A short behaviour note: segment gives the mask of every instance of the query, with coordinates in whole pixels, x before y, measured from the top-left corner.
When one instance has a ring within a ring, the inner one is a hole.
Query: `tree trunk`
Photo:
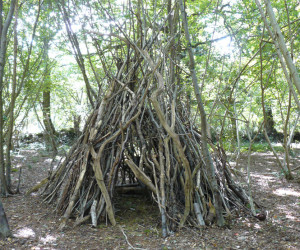
[[[288,84],[298,108],[299,111],[300,109],[300,102],[298,97],[300,93],[300,82],[298,73],[292,61],[289,53],[284,42],[284,39],[275,18],[270,2],[265,6],[268,10],[272,24],[275,34],[274,33],[271,28],[268,22],[259,0],[255,0],[257,6],[260,12],[261,16],[268,31],[275,45],[277,54],[280,61],[281,66]],[[297,93],[294,88],[293,84],[293,82],[296,87],[297,89]],[[287,67],[288,67],[290,71],[290,75],[288,72]],[[294,81],[292,81],[291,76],[290,78],[291,75]],[[277,41],[277,37],[278,35],[278,39]],[[284,56],[283,54],[284,51]]]
[[[12,235],[10,230],[8,222],[3,206],[2,201],[0,201],[0,237],[5,239],[6,238]]]
[[[11,157],[10,153],[13,147],[12,142],[15,118],[14,114],[16,97],[17,75],[17,50],[18,42],[17,35],[18,13],[18,0],[16,0],[15,16],[14,33],[14,56],[13,69],[12,90],[11,94],[10,111],[9,116],[8,131],[7,135],[6,152],[6,178],[8,187],[10,190],[11,184]]]
[[[74,132],[77,138],[80,134],[80,129],[81,117],[80,115],[76,115],[74,114],[73,116]]]
[[[88,99],[92,107],[95,105],[95,101],[97,98],[97,94],[91,85],[88,77],[87,74],[83,56],[80,48],[78,40],[77,35],[73,32],[71,22],[68,15],[66,8],[67,5],[64,5],[64,3],[58,3],[58,6],[63,18],[67,32],[69,40],[72,46],[73,51],[78,65],[82,73],[83,78],[86,86],[86,88]]]
[[[266,131],[268,134],[269,135],[274,136],[272,137],[276,136],[277,132],[275,129],[275,122],[273,118],[272,108],[268,105],[266,105],[265,110],[266,114],[265,127]]]
[[[180,4],[182,20],[186,39],[188,44],[188,48],[190,63],[189,65],[191,74],[194,88],[194,92],[197,100],[198,108],[200,112],[201,121],[202,143],[202,148],[205,164],[206,162],[206,167],[210,169],[209,173],[214,196],[214,201],[216,209],[217,219],[219,226],[224,226],[225,221],[222,212],[222,202],[221,197],[218,191],[218,187],[217,182],[215,176],[215,171],[212,159],[208,149],[207,138],[207,127],[208,127],[206,118],[206,114],[202,100],[202,96],[201,96],[197,78],[195,70],[195,66],[194,55],[191,45],[191,41],[189,32],[188,23],[185,10],[184,5],[182,0],[179,1]]]
[[[270,2],[269,0],[264,0],[266,7],[267,12],[270,20],[270,22],[275,34],[272,36],[273,40],[277,39],[280,50],[285,60],[294,84],[295,85],[299,95],[300,93],[300,80],[298,72],[294,64],[289,51],[288,50],[283,37],[282,33],[278,24]]]
[[[50,109],[51,111],[51,96],[50,98],[51,92],[47,90],[44,90],[43,93],[43,100],[42,104],[43,112],[43,121],[45,128],[45,134],[46,148],[48,149],[52,148],[51,149],[54,153],[58,151],[57,150],[55,139],[55,129],[53,123],[52,124],[51,114]]]
[[[44,42],[44,57],[45,63],[44,84],[45,84],[43,92],[43,100],[42,105],[43,117],[43,121],[45,128],[45,132],[44,130],[45,136],[46,148],[51,150],[55,153],[57,153],[57,149],[55,139],[55,130],[51,117],[51,90],[50,92],[51,86],[51,79],[49,65],[49,58],[48,54],[49,48],[49,39],[45,37]]]
[[[11,23],[13,14],[15,9],[16,0],[12,0],[10,4],[10,8],[3,26],[1,25],[0,44],[0,172],[1,186],[1,190],[2,194],[6,195],[8,193],[9,189],[6,182],[5,172],[4,149],[4,144],[3,131],[4,129],[3,124],[4,126],[3,117],[3,83],[4,71],[6,60],[7,39],[7,35],[8,29]],[[3,10],[3,0],[0,0],[0,24],[4,23],[2,22],[2,19],[4,15]]]

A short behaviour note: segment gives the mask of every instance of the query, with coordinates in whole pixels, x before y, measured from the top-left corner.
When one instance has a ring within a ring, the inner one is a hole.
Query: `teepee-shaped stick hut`
[[[243,207],[248,201],[248,196],[235,182],[229,170],[224,151],[210,143],[214,169],[207,165],[202,152],[202,136],[193,120],[181,86],[180,73],[182,69],[174,52],[174,44],[175,35],[165,43],[161,43],[154,32],[148,40],[144,37],[147,33],[143,31],[137,42],[132,41],[125,33],[118,35],[113,33],[105,35],[118,40],[122,51],[124,56],[111,59],[117,73],[113,75],[106,69],[107,77],[105,93],[98,100],[84,127],[82,134],[70,150],[66,158],[48,179],[42,193],[44,200],[55,204],[57,210],[63,213],[61,228],[65,226],[68,219],[71,215],[76,217],[77,225],[91,218],[94,225],[107,215],[112,225],[116,224],[113,206],[116,186],[138,183],[147,187],[155,198],[161,214],[163,236],[168,235],[168,230],[172,230],[187,223],[203,226],[216,220],[221,227],[224,223],[223,216],[229,215],[234,207]],[[87,32],[92,36],[100,58],[105,54],[100,51],[97,39],[103,35],[96,32]],[[104,68],[106,63],[101,58]],[[69,34],[70,40],[75,38]]]

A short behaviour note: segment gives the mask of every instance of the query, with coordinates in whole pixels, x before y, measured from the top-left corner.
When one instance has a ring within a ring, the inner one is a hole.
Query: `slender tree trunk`
[[[260,45],[260,69],[261,67],[260,74],[260,80],[261,90],[262,108],[264,120],[264,134],[267,141],[278,163],[284,174],[286,179],[291,180],[289,179],[293,179],[292,173],[289,170],[281,161],[275,150],[272,145],[268,135],[268,131],[270,128],[268,129],[267,124],[268,118],[269,120],[271,119],[267,117],[268,115],[267,110],[266,112],[265,98],[264,100],[265,93],[264,95],[265,88],[263,84],[263,72],[262,55],[262,51],[261,42]]]
[[[292,60],[290,52],[289,52],[285,43],[284,38],[281,32],[280,28],[278,24],[270,2],[269,0],[264,0],[266,7],[267,12],[270,20],[270,22],[275,34],[272,36],[273,40],[277,39],[279,47],[280,50],[286,62],[288,68],[290,72],[293,82],[296,87],[299,95],[300,93],[300,80],[298,72]]]
[[[289,85],[289,87],[293,95],[295,101],[299,111],[300,109],[300,104],[298,96],[299,96],[300,92],[300,82],[298,73],[292,61],[289,53],[284,42],[284,39],[277,23],[271,6],[270,3],[266,6],[270,15],[270,20],[271,18],[273,28],[276,33],[274,34],[267,20],[259,0],[255,0],[256,3],[262,17],[264,23],[276,47],[277,54],[279,59],[285,76]],[[296,87],[298,94],[296,92],[293,86],[293,82]],[[291,80],[290,76],[291,74],[294,80],[294,81]],[[287,68],[288,67],[290,71],[290,74],[288,73]],[[286,67],[287,61],[289,61],[289,65],[287,66]],[[277,38],[278,36],[278,40],[277,42]],[[281,52],[284,51],[285,53]]]
[[[234,102],[233,104],[235,121],[236,137],[237,144],[236,153],[236,164],[235,168],[237,169],[238,167],[240,154],[240,150],[241,146],[240,143],[239,126],[238,116],[236,104],[237,102],[237,94],[239,87],[239,80],[240,82],[239,78],[236,83],[236,87],[234,90]],[[239,67],[239,72],[241,69],[241,63],[242,53],[242,49],[240,49]]]
[[[77,137],[80,135],[80,130],[81,116],[79,115],[75,115],[74,113],[73,117],[74,131],[74,132]]]
[[[48,90],[44,90],[43,93],[43,100],[42,104],[43,114],[43,121],[45,128],[45,136],[47,148],[51,149],[53,152],[57,152],[57,149],[55,139],[55,130],[54,126],[52,122],[51,115],[51,92]]]
[[[7,137],[6,152],[6,176],[7,184],[10,189],[11,185],[11,158],[10,153],[12,149],[12,140],[14,125],[15,116],[14,118],[14,112],[16,97],[17,74],[17,50],[18,42],[17,35],[18,13],[18,0],[16,0],[15,10],[15,14],[14,35],[14,52],[13,73],[12,89],[11,98],[9,120]]]
[[[286,164],[288,170],[291,174],[290,163],[290,154],[289,156],[290,150],[290,146],[288,138],[289,134],[288,131],[290,122],[292,103],[292,93],[290,89],[289,93],[289,97],[288,108],[287,112],[286,119],[283,130],[284,136],[284,144],[285,154],[284,161]],[[289,34],[290,42],[290,46],[291,58],[293,61],[294,55],[293,51],[294,45],[294,39],[292,39],[292,34],[290,22],[290,16],[289,9],[288,5],[287,0],[285,0],[285,5],[287,17]],[[293,133],[289,136],[293,137]]]
[[[3,206],[1,199],[0,202],[0,238],[6,238],[12,235],[11,234],[11,233],[8,222]]]
[[[9,190],[9,189],[6,182],[5,173],[4,149],[3,126],[4,125],[3,120],[3,82],[5,63],[6,52],[7,46],[7,35],[8,29],[11,23],[13,14],[15,8],[16,0],[12,0],[10,4],[10,8],[3,26],[1,25],[0,50],[0,172],[1,186],[1,190],[2,194],[6,195]],[[4,15],[3,10],[3,0],[0,0],[0,20],[1,18],[0,24],[2,24],[2,19]]]
[[[265,125],[266,131],[268,134],[269,135],[274,136],[272,137],[276,136],[277,132],[275,129],[275,121],[274,121],[272,109],[270,105],[265,105],[265,109],[266,115]]]
[[[228,102],[228,106],[231,114],[230,118],[231,126],[231,130],[230,134],[231,138],[231,151],[234,152],[237,146],[237,122],[235,108],[235,101],[234,96],[233,98],[231,94],[227,100]],[[234,89],[233,91],[235,91]]]
[[[43,121],[45,128],[45,132],[46,146],[49,150],[51,148],[54,153],[57,153],[57,149],[55,139],[55,130],[51,117],[51,90],[50,92],[51,84],[51,79],[49,65],[49,59],[48,55],[49,45],[49,40],[45,37],[44,43],[44,47],[45,51],[44,58],[46,64],[45,69],[45,79],[44,81],[46,86],[44,87],[43,94],[42,110],[43,112]]]
[[[195,70],[195,65],[194,54],[191,46],[191,42],[186,14],[184,5],[183,0],[179,0],[180,6],[183,25],[185,33],[185,37],[187,41],[190,63],[189,65],[193,83],[195,96],[196,96],[198,108],[200,112],[201,120],[202,144],[202,148],[204,159],[206,165],[210,170],[210,176],[215,202],[214,200],[216,210],[217,218],[217,222],[219,226],[224,226],[225,222],[222,212],[222,200],[218,190],[218,185],[215,176],[215,171],[213,163],[211,156],[209,152],[207,140],[207,124],[206,115],[199,88],[198,81]]]
[[[87,74],[83,56],[81,52],[81,51],[77,37],[77,35],[73,32],[70,20],[67,13],[65,1],[59,1],[58,0],[57,5],[60,11],[63,16],[63,18],[68,35],[70,43],[71,43],[77,63],[81,70],[86,87],[87,94],[89,102],[93,108],[94,104],[95,106],[95,101],[97,98],[97,94],[94,90],[90,84]]]
[[[250,133],[249,125],[249,121],[248,121],[246,126],[247,132],[247,134],[249,141],[248,158],[247,163],[247,183],[249,195],[249,202],[252,214],[255,216],[256,214],[255,208],[252,196],[251,181],[251,176],[250,172],[251,164],[251,149],[253,140],[252,139]]]
[[[283,129],[284,138],[283,141],[283,147],[285,152],[284,159],[284,164],[285,164],[287,169],[289,173],[291,173],[290,164],[290,160],[289,151],[290,153],[288,142],[288,127],[290,118],[291,110],[291,91],[289,91],[289,97],[288,108],[286,118]]]

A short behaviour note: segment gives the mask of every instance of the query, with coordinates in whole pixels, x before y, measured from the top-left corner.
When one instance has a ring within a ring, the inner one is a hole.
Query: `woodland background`
[[[110,200],[115,203],[113,191],[117,190],[119,174],[123,176],[122,184],[135,184],[140,181],[155,193],[159,209],[157,217],[161,218],[160,233],[164,238],[183,226],[208,225],[231,226],[232,207],[243,210],[242,217],[255,219],[267,215],[267,209],[254,198],[257,183],[269,172],[275,176],[277,188],[289,186],[293,191],[295,211],[299,211],[299,175],[300,133],[298,121],[300,104],[299,55],[300,1],[246,1],[182,1],[136,0],[102,1],[0,0],[0,41],[0,164],[1,192],[4,197],[16,196],[25,200],[24,192],[33,193],[45,185],[41,200],[56,204],[56,210],[63,214],[59,229],[66,228],[69,217],[76,216],[78,225],[91,219],[92,200],[97,200],[97,221],[106,216],[112,225],[114,211],[109,209]],[[235,180],[241,187],[241,198],[222,187],[231,184],[221,173],[221,165],[229,169]],[[33,166],[34,170],[45,173],[30,184],[31,176],[35,174],[30,163],[38,152],[37,164],[46,154],[49,161],[42,171]],[[108,193],[98,180],[94,164],[101,157],[99,168],[112,174],[104,180]],[[63,197],[59,193],[67,179],[72,183]],[[200,204],[200,215],[192,207],[195,199]],[[294,216],[292,230],[299,225],[299,216]],[[199,188],[205,190],[203,197],[197,199]],[[77,205],[76,199],[87,200],[85,205]],[[120,229],[126,240],[127,245],[131,245],[124,231]],[[287,205],[292,201],[285,197],[282,202]],[[133,170],[137,167],[143,170],[138,174]],[[8,227],[3,235],[11,235]],[[78,169],[62,170],[66,177],[56,169]],[[144,175],[152,180],[148,185]],[[259,192],[260,199],[264,192],[263,187]],[[91,150],[83,145],[93,145]],[[175,196],[177,204],[171,204]],[[85,177],[80,182],[80,173]],[[15,240],[16,246],[22,242]]]

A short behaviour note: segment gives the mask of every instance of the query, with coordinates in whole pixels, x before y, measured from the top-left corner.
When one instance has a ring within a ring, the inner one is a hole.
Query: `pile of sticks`
[[[142,30],[136,41],[131,39],[124,31],[120,36],[114,33],[104,35],[111,38],[117,50],[121,48],[121,52],[117,52],[109,58],[111,65],[115,65],[113,74],[108,70],[99,41],[103,34],[95,31],[85,33],[92,37],[98,55],[107,76],[99,92],[104,94],[99,96],[80,136],[58,168],[43,183],[42,195],[46,202],[54,203],[57,211],[64,214],[60,228],[64,227],[71,216],[76,218],[76,226],[90,219],[94,225],[108,217],[111,225],[116,225],[114,209],[114,198],[116,194],[116,187],[139,183],[150,191],[160,210],[162,225],[162,236],[167,236],[170,231],[185,225],[203,226],[211,224],[218,220],[218,225],[223,226],[222,217],[230,218],[233,209],[243,208],[249,201],[247,194],[235,181],[230,171],[224,151],[205,138],[209,142],[213,163],[208,166],[202,150],[202,136],[195,121],[195,114],[186,99],[181,76],[182,69],[174,52],[176,34],[165,42],[158,38],[159,30],[146,39],[147,31]],[[70,40],[76,36],[69,29]],[[82,55],[77,53],[78,58]]]
[[[158,78],[153,77],[153,71],[146,68],[144,72],[134,73],[145,77],[136,80],[134,87],[128,88],[132,79],[121,78],[122,74],[121,70],[125,68],[127,61],[125,61],[116,78],[111,81],[105,95],[96,106],[87,121],[81,136],[73,146],[65,159],[56,170],[48,177],[48,181],[43,191],[44,201],[55,202],[57,210],[63,212],[62,228],[71,215],[76,217],[76,225],[92,218],[93,225],[107,216],[112,225],[116,224],[113,206],[116,186],[136,183],[140,183],[148,188],[153,194],[161,213],[163,235],[187,223],[202,226],[213,223],[215,219],[214,205],[215,199],[212,191],[210,176],[201,153],[201,134],[188,116],[182,103],[178,104],[178,100],[175,91],[164,87],[158,94],[158,89],[152,87]],[[235,182],[229,170],[224,151],[210,143],[214,160],[215,175],[222,200],[223,213],[230,217],[232,208],[243,207],[248,201],[247,195]]]

